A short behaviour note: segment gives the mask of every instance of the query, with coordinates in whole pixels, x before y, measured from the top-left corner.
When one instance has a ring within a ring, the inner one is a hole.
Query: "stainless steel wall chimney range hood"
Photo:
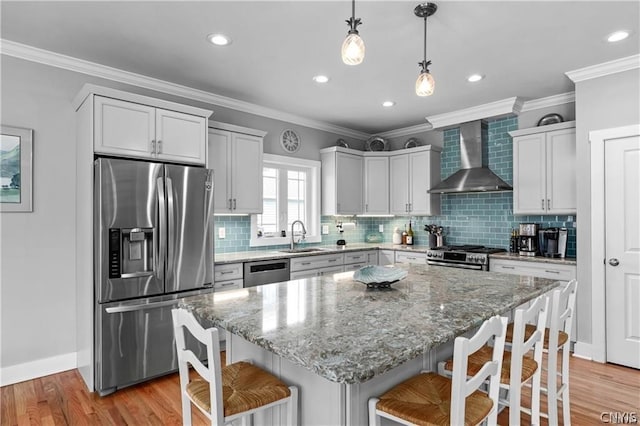
[[[486,123],[481,120],[460,124],[460,143],[461,169],[430,189],[429,193],[451,194],[460,193],[512,191],[514,189],[487,167],[488,149],[487,145],[488,131]]]

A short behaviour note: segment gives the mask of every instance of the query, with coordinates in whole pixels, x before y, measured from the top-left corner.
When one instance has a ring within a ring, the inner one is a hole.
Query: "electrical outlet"
[[[379,232],[382,233],[384,232],[384,226],[385,225],[381,224],[379,226]]]
[[[223,227],[219,227],[218,232],[218,238],[221,239],[225,239],[226,237],[226,229]]]
[[[327,225],[322,225],[322,235],[328,235],[329,233],[329,226]]]

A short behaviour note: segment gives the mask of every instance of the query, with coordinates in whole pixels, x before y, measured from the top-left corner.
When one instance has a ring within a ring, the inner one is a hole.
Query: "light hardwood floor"
[[[88,392],[77,370],[73,370],[0,388],[1,398],[1,425],[157,425],[181,425],[181,413],[178,375],[174,374],[124,389],[102,398],[93,393]],[[571,422],[577,426],[602,424],[601,412],[634,412],[640,415],[640,371],[610,364],[601,364],[571,357],[570,366]],[[194,425],[206,424],[206,419],[194,408]],[[508,424],[508,413],[506,409],[499,416],[500,425]],[[521,424],[529,424],[528,419],[523,415]]]

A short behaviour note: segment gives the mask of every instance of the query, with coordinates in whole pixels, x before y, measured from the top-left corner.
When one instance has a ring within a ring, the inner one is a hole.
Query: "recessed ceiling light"
[[[625,39],[629,36],[629,32],[624,30],[614,32],[607,37],[607,41],[612,43],[615,42],[621,41]]]
[[[381,104],[385,107],[391,107],[395,105],[395,102],[393,101],[385,101]]]
[[[231,39],[229,37],[222,34],[210,34],[206,37],[211,43],[217,46],[225,46],[230,44],[231,43]]]
[[[467,79],[468,82],[477,82],[483,79],[484,77],[483,75],[477,74],[471,74]]]
[[[326,83],[329,81],[329,77],[328,77],[324,75],[317,75],[313,77],[313,80],[318,83]]]

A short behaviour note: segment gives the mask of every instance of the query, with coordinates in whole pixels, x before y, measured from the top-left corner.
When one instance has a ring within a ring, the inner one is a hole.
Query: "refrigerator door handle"
[[[167,263],[169,277],[171,277],[174,263],[174,254],[176,242],[176,234],[175,236],[176,228],[175,205],[172,179],[166,176],[167,192],[167,207],[168,217],[167,224],[168,240]]]
[[[105,309],[105,312],[111,314],[120,313],[131,312],[162,307],[169,306],[177,304],[179,299],[172,299],[164,301],[152,303],[142,303],[133,305],[129,305],[110,307]]]
[[[157,244],[154,244],[154,250],[156,250],[155,257],[155,268],[157,279],[164,280],[164,261],[166,257],[166,247],[167,241],[166,230],[167,224],[165,200],[165,194],[164,179],[161,177],[157,179],[158,204],[159,218],[159,235],[155,235],[158,237]]]

